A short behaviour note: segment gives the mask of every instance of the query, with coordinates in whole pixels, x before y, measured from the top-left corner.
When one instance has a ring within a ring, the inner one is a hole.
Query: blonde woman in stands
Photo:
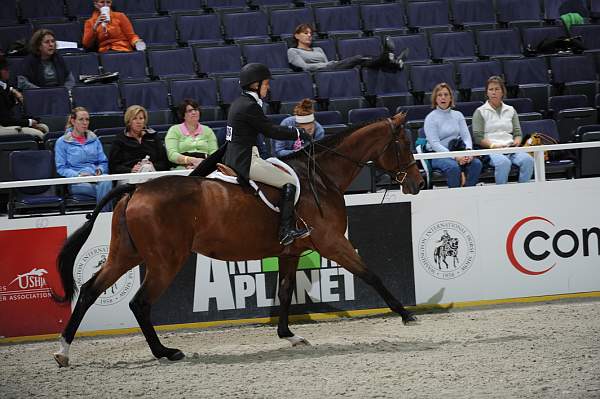
[[[516,110],[511,106],[503,103],[503,99],[506,94],[506,89],[503,78],[497,76],[493,76],[488,79],[486,86],[487,102],[474,111],[472,125],[475,142],[483,148],[504,148],[520,146],[522,139],[521,127]],[[507,183],[512,164],[519,168],[518,182],[527,182],[532,178],[534,166],[533,158],[525,152],[502,154],[495,153],[489,155],[491,164],[495,169],[495,184],[503,184]]]
[[[86,49],[94,49],[96,46],[98,52],[106,52],[110,50],[122,52],[129,52],[135,50],[142,51],[146,49],[144,41],[136,34],[130,21],[124,13],[116,12],[111,9],[112,4],[112,0],[94,0],[94,5],[95,9],[91,17],[85,22],[82,43]]]
[[[199,105],[195,100],[189,99],[184,99],[177,109],[178,116],[182,123],[170,127],[165,138],[165,144],[169,161],[174,164],[179,165],[174,169],[193,169],[209,155],[215,152],[218,148],[218,144],[216,136],[210,127],[200,124],[200,109]]]
[[[63,177],[96,176],[108,174],[108,161],[100,141],[96,135],[89,128],[89,112],[83,107],[78,107],[73,109],[67,120],[65,134],[57,140],[54,148],[56,169],[58,174]],[[112,181],[102,181],[98,182],[70,184],[69,190],[72,195],[80,195],[95,198],[97,203],[112,189]],[[111,205],[107,204],[102,211],[111,211]]]
[[[21,92],[8,84],[10,76],[7,59],[2,55],[0,55],[0,135],[11,134],[27,134],[42,139],[44,135],[49,130],[47,126],[41,123],[37,119],[31,118],[17,118],[12,109],[18,104],[23,102],[23,96]]]

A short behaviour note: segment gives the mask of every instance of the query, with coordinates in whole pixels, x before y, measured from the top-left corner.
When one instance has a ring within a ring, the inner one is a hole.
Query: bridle
[[[392,144],[394,145],[394,150],[397,166],[397,170],[390,170],[378,166],[372,161],[363,162],[355,160],[328,147],[322,145],[317,142],[314,143],[314,146],[318,146],[336,155],[345,159],[362,168],[366,166],[372,167],[388,175],[395,182],[401,185],[403,184],[408,174],[408,169],[412,166],[416,164],[416,159],[402,165],[399,154],[401,144],[399,141],[400,137],[398,133],[398,127],[395,126],[391,118],[386,118],[386,122],[389,124],[391,139],[384,147],[382,151],[376,155],[374,159],[377,160],[383,156]]]

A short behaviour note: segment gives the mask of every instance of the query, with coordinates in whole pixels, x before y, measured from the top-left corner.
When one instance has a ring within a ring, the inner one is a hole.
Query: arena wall
[[[396,191],[348,196],[348,237],[368,265],[405,304],[426,307],[449,307],[464,304],[558,295],[600,295],[600,209],[597,204],[600,197],[600,179],[579,179],[499,186],[490,185],[452,190],[427,190],[414,197]],[[65,237],[84,222],[85,215],[0,220],[0,342],[57,336],[68,319],[72,307],[56,305],[50,297],[49,286],[61,290],[54,264],[56,255]],[[153,309],[153,321],[163,329],[245,322],[265,322],[277,315],[278,303],[276,292],[277,262],[275,258],[242,262],[226,262],[192,254],[172,285]],[[384,311],[385,303],[367,286],[344,269],[313,251],[301,259],[292,311],[296,315],[350,315]],[[138,327],[127,305],[143,279],[144,268],[140,265],[125,275],[102,295],[84,318],[80,331],[84,334],[114,333]],[[74,277],[78,287],[95,272],[109,251],[111,214],[102,214],[97,221],[91,236],[76,259]]]

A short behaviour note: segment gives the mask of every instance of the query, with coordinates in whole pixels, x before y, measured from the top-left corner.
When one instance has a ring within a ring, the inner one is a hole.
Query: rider
[[[270,87],[269,81],[272,77],[268,67],[259,63],[248,63],[240,71],[240,83],[243,93],[232,103],[228,113],[227,132],[226,139],[228,143],[223,161],[232,168],[244,179],[250,179],[276,187],[281,188],[279,242],[283,245],[288,245],[298,238],[303,238],[311,233],[307,228],[296,228],[294,218],[294,202],[296,189],[293,177],[260,158],[257,146],[256,147],[258,133],[280,140],[312,140],[312,136],[300,128],[272,124],[262,111],[262,98],[266,97]]]

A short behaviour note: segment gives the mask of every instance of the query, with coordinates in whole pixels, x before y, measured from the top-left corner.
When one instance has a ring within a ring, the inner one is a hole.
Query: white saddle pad
[[[300,195],[300,186],[299,179],[295,171],[288,165],[279,159],[274,157],[266,159],[267,162],[281,167],[287,171],[294,179],[296,188],[295,194],[294,205],[298,202]],[[234,184],[238,184],[237,177],[229,176],[223,174],[217,170],[207,176],[207,178],[215,179]],[[270,202],[264,194],[259,188],[256,182],[252,180],[249,180],[250,185],[255,189],[263,202],[270,208],[276,212],[280,211],[278,207]]]

